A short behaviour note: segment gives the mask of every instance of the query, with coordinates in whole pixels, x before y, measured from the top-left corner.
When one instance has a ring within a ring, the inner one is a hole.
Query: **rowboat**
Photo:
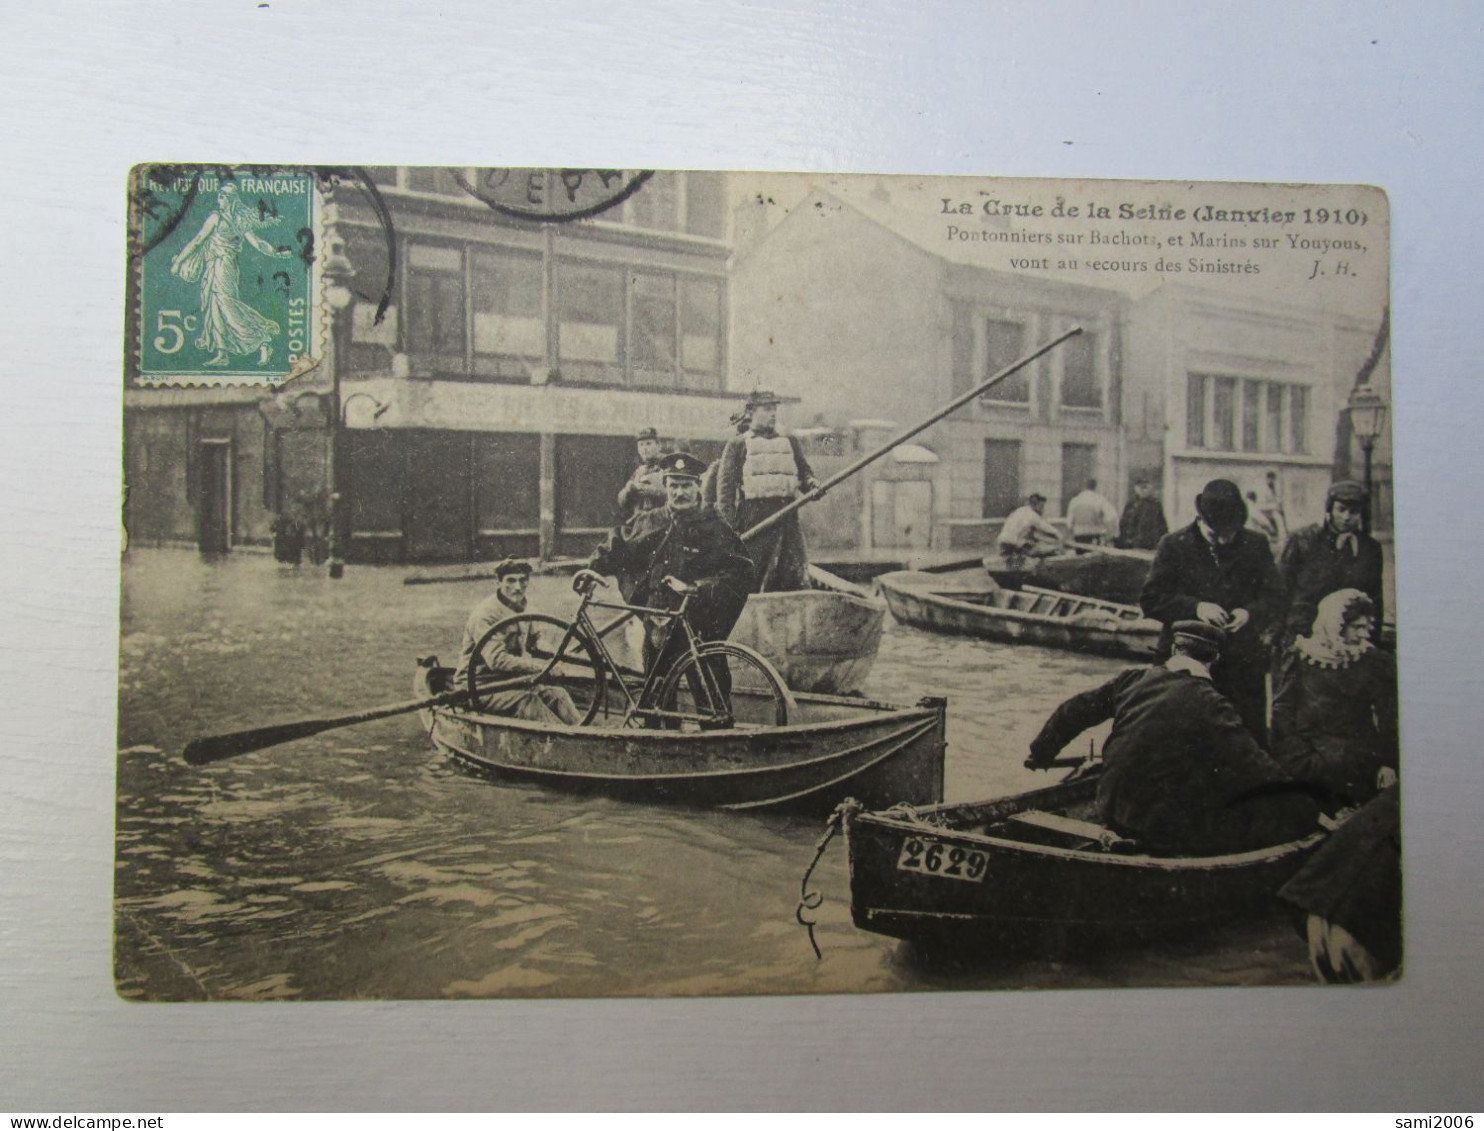
[[[941,800],[945,751],[944,726],[946,700],[930,697],[909,708],[850,697],[803,693],[793,696],[786,726],[752,723],[773,701],[740,685],[732,693],[735,729],[696,732],[597,725],[570,726],[495,716],[455,706],[426,706],[420,713],[423,726],[436,746],[462,765],[501,779],[630,800],[745,811],[780,810],[824,813],[848,794],[882,806],[903,800],[930,804]],[[451,670],[431,659],[418,661],[413,694],[422,699],[448,691]]]
[[[861,689],[876,659],[887,608],[885,602],[860,587],[815,566],[809,566],[810,589],[751,594],[729,639],[749,646],[767,656],[791,689],[844,695]]]
[[[904,623],[929,630],[970,635],[1012,643],[1023,643],[1138,660],[1154,657],[1161,626],[1133,606],[1026,585],[1016,589],[1002,587],[981,570],[935,576],[918,570],[885,574],[876,580],[894,617]]]
[[[1101,547],[1082,552],[1038,560],[1026,579],[1027,583],[1062,592],[1130,605],[1137,604],[1153,558],[1153,551]]]
[[[930,949],[963,958],[1026,947],[1136,941],[1194,932],[1273,907],[1276,890],[1294,874],[1326,834],[1320,830],[1300,840],[1252,851],[1200,858],[1155,856],[1096,822],[1095,796],[1102,765],[1046,788],[998,800],[925,807],[900,806],[878,813],[848,803],[840,808],[848,852],[852,919],[858,928],[919,943]]]

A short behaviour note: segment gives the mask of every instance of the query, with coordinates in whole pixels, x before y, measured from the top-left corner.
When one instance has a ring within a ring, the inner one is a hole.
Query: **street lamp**
[[[345,518],[342,495],[342,475],[340,466],[342,419],[341,382],[348,363],[350,349],[351,313],[354,296],[349,286],[355,275],[355,268],[346,253],[344,238],[338,233],[336,207],[332,201],[326,208],[325,246],[326,252],[323,266],[324,296],[331,313],[333,350],[332,380],[327,417],[327,481],[329,509],[329,577],[340,579],[344,572],[344,550]]]
[[[1360,444],[1364,455],[1364,486],[1369,499],[1373,494],[1373,452],[1377,441],[1382,433],[1388,405],[1369,384],[1356,386],[1350,397],[1348,406],[1352,433]]]

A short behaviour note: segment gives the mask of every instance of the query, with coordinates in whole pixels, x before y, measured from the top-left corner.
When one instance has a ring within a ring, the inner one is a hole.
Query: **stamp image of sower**
[[[157,383],[278,383],[314,348],[313,256],[316,188],[312,173],[238,168],[154,167],[137,170],[137,195],[142,221],[138,246],[139,372],[142,381]]]

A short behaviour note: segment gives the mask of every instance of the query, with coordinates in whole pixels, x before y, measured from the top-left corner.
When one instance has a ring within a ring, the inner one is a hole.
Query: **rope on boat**
[[[824,897],[822,892],[809,890],[809,881],[831,840],[841,825],[844,817],[861,809],[861,804],[852,798],[847,798],[836,806],[828,819],[825,832],[817,843],[814,856],[801,880],[800,889],[801,895],[796,910],[796,921],[807,930],[809,941],[817,960],[822,960],[822,952],[817,942],[814,929],[818,920],[805,917],[805,910],[816,910],[822,905]]]

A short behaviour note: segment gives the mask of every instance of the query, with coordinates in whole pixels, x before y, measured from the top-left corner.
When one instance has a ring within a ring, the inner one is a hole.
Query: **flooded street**
[[[824,826],[821,821],[658,808],[498,784],[463,773],[435,750],[413,714],[342,729],[199,769],[184,765],[178,750],[191,737],[304,716],[341,713],[409,698],[415,657],[455,658],[465,614],[492,582],[403,586],[404,568],[351,567],[338,583],[311,567],[287,571],[262,554],[237,554],[209,563],[190,551],[135,549],[124,562],[116,867],[116,962],[119,993],[140,1000],[319,999],[787,993],[1048,986],[1305,983],[1309,980],[1303,946],[1281,918],[1231,929],[1214,938],[1075,963],[1021,960],[955,973],[925,968],[896,941],[856,930],[849,921],[843,847],[837,838],[817,869],[819,962],[793,917],[801,878]],[[907,704],[928,693],[949,696],[948,800],[1017,792],[1049,780],[1020,766],[1030,740],[1055,704],[1122,668],[1120,662],[932,635],[889,623],[866,695]],[[531,587],[531,607],[560,614],[576,605],[565,577],[537,577]]]

